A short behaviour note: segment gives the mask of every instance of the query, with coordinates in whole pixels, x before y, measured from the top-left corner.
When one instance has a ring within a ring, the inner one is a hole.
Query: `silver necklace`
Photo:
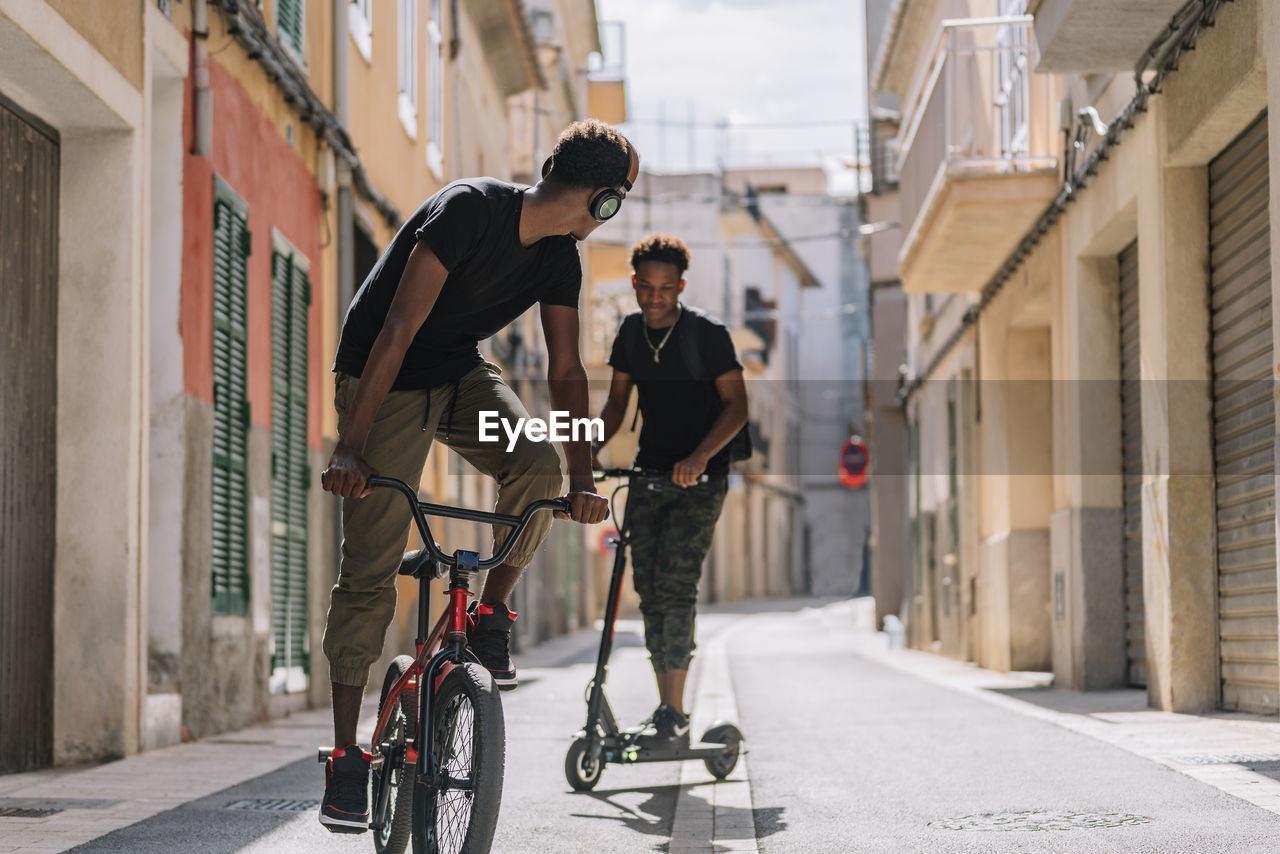
[[[677,318],[667,330],[660,342],[655,346],[649,338],[648,327],[645,328],[645,341],[653,352],[653,359],[654,363],[659,363],[659,355],[661,350],[671,335],[676,325],[679,321],[683,311],[682,305],[678,304],[678,311]]]

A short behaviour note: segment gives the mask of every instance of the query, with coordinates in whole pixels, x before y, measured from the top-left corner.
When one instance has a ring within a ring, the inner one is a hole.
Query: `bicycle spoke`
[[[461,696],[454,699],[441,716],[442,727],[436,734],[435,751],[441,774],[441,784],[436,793],[436,816],[435,827],[437,847],[440,854],[453,854],[460,851],[465,843],[471,817],[472,805],[474,742],[474,709],[466,698]]]

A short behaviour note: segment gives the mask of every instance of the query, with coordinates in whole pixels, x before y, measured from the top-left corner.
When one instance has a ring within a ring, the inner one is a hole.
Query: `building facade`
[[[841,447],[852,435],[865,435],[869,424],[864,408],[869,372],[870,319],[867,265],[856,244],[860,217],[855,198],[830,194],[827,171],[819,166],[726,170],[725,184],[734,194],[754,193],[754,202],[774,231],[769,239],[780,241],[807,267],[817,286],[801,288],[792,314],[766,309],[746,318],[756,323],[773,321],[792,348],[795,378],[787,380],[801,413],[795,475],[803,498],[801,571],[794,592],[825,596],[865,594],[869,589],[868,542],[871,524],[868,489],[849,489],[836,475]]]
[[[320,490],[318,477],[337,438],[331,365],[345,306],[403,219],[450,179],[475,173],[510,179],[529,170],[516,139],[519,100],[535,90],[556,105],[545,121],[565,124],[586,114],[591,82],[585,70],[600,41],[594,3],[505,0],[133,0],[109,4],[8,0],[0,6],[0,125],[5,150],[0,225],[9,257],[22,259],[3,287],[3,366],[20,384],[2,419],[4,531],[0,532],[0,657],[0,772],[103,759],[208,735],[328,702],[328,676],[320,644],[340,542],[338,502]],[[429,460],[421,491],[429,499],[490,505],[493,487],[441,451]],[[571,600],[586,530],[561,524],[552,537],[560,576],[545,584]],[[400,614],[388,633],[388,654],[412,642],[412,588],[405,587]],[[571,620],[538,618],[542,594],[528,594],[538,637],[564,630]],[[436,539],[463,548],[466,531],[441,526]],[[496,350],[488,355],[510,372],[513,355]]]
[[[1142,685],[1156,708],[1182,712],[1216,708],[1273,714],[1280,710],[1276,580],[1272,203],[1280,183],[1270,179],[1270,106],[1280,87],[1265,57],[1280,46],[1280,16],[1265,2],[1169,2],[1141,7],[1070,0],[1026,3],[897,3],[873,40],[872,96],[896,126],[896,272],[907,301],[903,406],[908,429],[906,463],[909,540],[904,607],[913,644],[1001,669],[1053,670],[1056,685],[1079,689]]]

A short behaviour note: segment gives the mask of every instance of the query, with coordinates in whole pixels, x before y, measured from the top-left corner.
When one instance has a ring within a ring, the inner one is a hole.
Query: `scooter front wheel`
[[[703,734],[702,742],[709,744],[725,744],[724,749],[716,755],[704,759],[704,763],[709,773],[722,781],[735,769],[741,751],[742,733],[733,723],[717,722]]]
[[[602,774],[604,763],[600,757],[592,761],[588,754],[588,746],[586,737],[579,737],[572,743],[567,753],[565,761],[565,770],[566,780],[575,791],[588,791],[594,788],[598,782]]]

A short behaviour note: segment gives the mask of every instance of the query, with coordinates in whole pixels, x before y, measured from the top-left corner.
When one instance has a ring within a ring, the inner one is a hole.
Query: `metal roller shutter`
[[[1274,476],[1275,421],[1271,374],[1273,360],[1269,239],[1267,127],[1264,115],[1210,163],[1210,244],[1214,437],[1217,519],[1219,645],[1222,703],[1224,708],[1273,714],[1280,708],[1280,670],[1277,659],[1277,609]]]
[[[57,132],[38,123],[0,99],[0,371],[6,388],[0,408],[0,774],[46,766],[52,763],[53,677],[53,617],[56,497],[58,241],[60,147]]]
[[[1121,355],[1122,475],[1123,491],[1122,507],[1124,538],[1123,564],[1125,583],[1126,642],[1128,664],[1128,681],[1133,686],[1147,685],[1147,666],[1143,590],[1142,465],[1141,402],[1138,296],[1138,257],[1136,240],[1118,255]]]

